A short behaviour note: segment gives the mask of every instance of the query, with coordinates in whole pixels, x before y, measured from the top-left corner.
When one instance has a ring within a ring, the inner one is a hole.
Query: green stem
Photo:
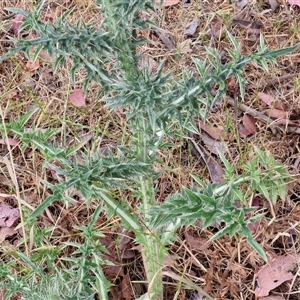
[[[148,284],[148,291],[149,299],[154,300],[163,300],[163,289],[162,270],[164,262],[165,252],[161,240],[162,230],[150,231],[145,221],[143,231],[140,236],[141,236],[143,250],[143,257],[146,273]],[[150,176],[139,178],[142,201],[142,213],[144,220],[148,220],[148,213],[151,208],[157,204],[155,193],[153,178]],[[147,124],[145,119],[141,119],[141,129],[137,135],[139,140],[138,143],[138,155],[141,157],[142,161],[149,163],[149,148],[148,146],[149,142],[145,136],[146,128]]]
[[[148,292],[151,300],[163,300],[163,292],[162,271],[164,260],[165,253],[164,248],[161,242],[161,230],[151,231],[148,229],[147,224],[144,225],[144,231],[142,235],[143,247],[143,256],[146,273],[148,284]],[[140,182],[143,200],[143,206],[144,218],[147,219],[147,213],[156,203],[154,190],[153,185],[153,180],[149,178],[145,180],[144,178],[140,178]]]

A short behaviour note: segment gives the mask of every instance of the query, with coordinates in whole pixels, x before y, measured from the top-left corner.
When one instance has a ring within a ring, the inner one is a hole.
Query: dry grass
[[[88,106],[83,109],[74,108],[68,101],[68,95],[74,88],[82,87],[82,78],[78,73],[75,87],[70,82],[68,68],[53,74],[51,62],[43,61],[32,76],[24,75],[25,58],[22,54],[6,61],[0,67],[1,109],[4,121],[15,120],[34,106],[39,106],[42,112],[31,122],[42,128],[51,127],[61,129],[56,141],[60,146],[80,144],[85,135],[92,135],[88,145],[94,151],[105,145],[117,145],[126,140],[125,121],[122,115],[108,112],[96,98],[98,85],[91,86],[87,96]],[[175,76],[181,76],[183,66],[193,71],[191,56],[202,58],[206,56],[205,47],[210,45],[221,52],[230,46],[224,31],[228,30],[241,42],[243,55],[251,53],[256,49],[257,41],[249,36],[247,29],[232,23],[233,18],[262,21],[266,44],[273,49],[294,45],[300,40],[299,25],[300,8],[288,6],[282,2],[275,12],[269,10],[268,4],[258,4],[264,1],[253,1],[242,14],[231,1],[193,1],[189,8],[184,8],[182,3],[162,10],[159,25],[168,32],[176,46],[186,39],[183,33],[187,25],[195,18],[199,19],[199,26],[192,38],[191,52],[187,53],[168,49],[153,32],[147,36],[152,41],[140,49],[141,53],[159,62],[165,59],[168,70],[174,72]],[[244,239],[230,239],[226,236],[214,243],[207,242],[217,228],[203,231],[200,225],[185,229],[178,233],[179,240],[171,246],[169,267],[201,286],[215,299],[254,299],[255,275],[264,263]],[[29,148],[22,154],[18,146],[8,147],[4,144],[0,145],[1,157],[11,155],[14,168],[14,179],[4,160],[0,160],[1,179],[0,193],[7,194],[1,200],[17,207],[18,203],[16,196],[18,190],[20,199],[27,199],[30,206],[35,207],[47,197],[49,192],[40,180],[55,183],[55,179],[49,170],[42,168],[44,159],[38,151]],[[278,64],[270,69],[268,74],[253,65],[248,65],[245,71],[246,77],[251,88],[246,90],[245,104],[259,111],[264,111],[265,107],[257,97],[257,92],[265,92],[285,102],[291,111],[300,112],[299,80],[300,56],[299,52],[278,59]],[[283,202],[278,202],[275,207],[276,218],[270,225],[271,216],[268,203],[261,199],[261,205],[266,208],[267,213],[254,236],[270,256],[300,251],[299,203],[300,195],[300,181],[295,181],[290,184],[288,198]],[[289,167],[290,173],[299,175],[299,135],[278,131],[275,135],[262,123],[258,122],[259,131],[250,137],[243,139],[238,137],[229,143],[229,159],[237,168],[250,158],[253,144],[270,151],[276,158]],[[192,173],[208,179],[205,167],[192,154],[188,145],[179,139],[176,145],[163,153],[164,168],[161,178],[156,182],[159,201],[163,201],[169,194],[184,186],[190,186]],[[111,293],[111,299],[121,299],[120,284],[128,273],[131,284],[132,295],[139,295],[145,292],[145,285],[136,283],[145,280],[140,253],[135,249],[135,256],[125,259],[117,255],[114,241],[123,234],[116,220],[108,220],[102,216],[98,223],[98,228],[109,236],[102,242],[112,251],[109,257],[119,268],[115,274],[110,270],[107,275],[116,286]],[[54,225],[51,244],[57,246],[67,241],[77,241],[81,240],[73,226],[88,224],[94,208],[93,204],[88,208],[79,201],[75,206],[65,207],[58,203],[50,207],[39,225],[43,228]],[[71,6],[75,6],[71,19],[75,21],[82,17],[88,22],[100,22],[93,0],[69,2],[48,0],[42,13],[54,19]],[[11,28],[14,17],[6,18],[5,7],[19,7],[32,10],[32,3],[24,0],[18,1],[1,1],[0,10],[2,17],[0,55],[11,45],[7,38],[13,35]],[[229,128],[233,132],[241,121],[241,114],[225,102],[208,119],[214,124]],[[193,299],[193,293],[182,288],[177,282],[166,277],[165,299]],[[295,300],[300,298],[300,281],[297,276],[291,287],[289,282],[283,284],[275,291],[286,299]],[[223,21],[222,30],[219,37],[211,36],[211,21],[217,14]],[[267,86],[268,81],[276,76],[295,73],[295,78]],[[10,239],[1,244],[5,250],[17,248]],[[29,253],[34,253],[34,234],[27,245]],[[1,263],[7,263],[11,257],[2,252]],[[22,246],[18,251],[26,251]]]

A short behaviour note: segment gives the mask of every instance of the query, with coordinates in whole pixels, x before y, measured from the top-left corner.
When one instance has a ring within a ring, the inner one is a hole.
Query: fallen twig
[[[287,132],[300,134],[300,127],[288,126],[287,127],[289,120],[285,120],[286,122],[283,128],[282,124],[279,124],[278,120],[274,120],[267,116],[263,113],[259,112],[252,108],[242,103],[238,105],[238,108],[242,111],[263,122],[273,131],[272,128],[278,128],[283,131],[287,131]],[[228,96],[225,97],[227,101],[231,106],[236,107],[236,101],[232,98]]]
[[[246,89],[260,89],[266,87],[282,82],[282,81],[290,79],[294,77],[299,74],[288,74],[286,75],[281,76],[268,80],[263,80],[262,82],[253,84],[246,85]]]
[[[257,119],[264,122],[264,123],[269,124],[272,122],[272,119],[264,114],[255,110],[256,109],[251,108],[248,106],[242,103],[240,103],[237,107],[239,109],[245,112],[250,115],[256,119]],[[234,107],[236,107],[236,102],[234,99],[228,96],[226,96],[226,99],[229,104]]]

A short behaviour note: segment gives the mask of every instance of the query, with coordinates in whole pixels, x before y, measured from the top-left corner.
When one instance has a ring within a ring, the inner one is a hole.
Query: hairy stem
[[[164,247],[161,242],[161,237],[162,233],[161,230],[151,231],[148,227],[145,220],[143,232],[141,236],[142,251],[144,264],[148,283],[148,291],[149,299],[154,300],[163,300],[162,266],[163,267],[165,252]],[[149,219],[148,213],[150,209],[157,205],[155,194],[154,184],[152,176],[141,176],[139,179],[142,202],[142,219],[146,220]],[[149,152],[149,142],[145,136],[146,127],[147,127],[146,121],[143,117],[140,122],[140,129],[137,134],[138,140],[138,147],[137,152],[143,162],[148,162]]]

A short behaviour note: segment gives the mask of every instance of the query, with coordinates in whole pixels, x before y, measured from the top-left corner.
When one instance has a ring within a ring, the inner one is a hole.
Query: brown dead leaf
[[[270,295],[271,296],[263,297],[259,298],[259,300],[286,300],[284,298],[280,296]]]
[[[168,256],[165,256],[164,261],[164,267],[175,267],[176,263],[176,259],[179,259],[180,257],[176,255],[175,256],[175,257],[170,255],[166,255]]]
[[[105,275],[106,278],[110,281],[114,282],[118,277],[123,275],[123,268],[121,264],[116,264],[116,263],[113,265],[109,265],[103,266],[103,271]],[[106,255],[102,256],[106,259],[110,260],[110,257]]]
[[[86,101],[83,90],[81,89],[75,89],[73,93],[70,94],[69,99],[69,100],[74,106],[79,107],[85,107],[86,105]]]
[[[257,222],[250,223],[247,225],[248,229],[252,231],[253,232],[255,232],[259,229],[260,223],[259,221],[255,221]]]
[[[184,233],[185,239],[190,250],[193,250],[202,251],[208,248],[211,244],[211,242],[210,241],[200,237],[199,236],[195,237],[188,232],[187,231]]]
[[[219,127],[212,127],[207,124],[202,122],[203,121],[199,121],[198,123],[199,127],[203,130],[213,138],[217,140],[228,140],[228,136],[227,135],[224,131],[223,128]]]
[[[99,151],[103,157],[107,157],[110,153],[112,150],[113,152],[114,147],[108,144],[103,144],[105,145],[100,145],[97,149],[97,151]]]
[[[258,272],[257,277],[258,286],[255,291],[256,298],[257,297],[269,296],[270,291],[274,289],[286,281],[291,280],[295,277],[291,272],[296,268],[297,264],[297,260],[294,255],[286,254],[288,255],[279,256],[271,262],[267,264]]]
[[[205,164],[205,166],[208,170],[212,181],[214,183],[223,183],[224,181],[224,171],[222,167],[203,146],[197,143],[193,139],[189,140],[191,141],[194,147],[193,148],[193,154],[198,158],[203,160]]]
[[[49,22],[47,23],[52,23],[54,22],[54,18],[53,14],[47,14],[41,18],[42,21],[46,23]]]
[[[6,295],[6,290],[4,288],[0,288],[0,300],[6,300],[5,293]]]
[[[10,186],[12,182],[10,181],[12,180],[6,179],[8,178],[3,175],[0,175],[0,183],[3,185]],[[4,197],[0,197],[0,201],[6,200],[5,199]]]
[[[8,139],[0,139],[0,144],[7,145],[9,144],[10,146],[14,146],[18,145],[19,141],[15,139],[11,138],[6,138]]]
[[[20,216],[19,210],[15,208],[12,207],[6,203],[1,203],[0,206],[0,226],[3,227],[11,227]]]
[[[265,103],[269,106],[273,106],[272,105],[275,101],[274,97],[272,97],[272,96],[265,93],[259,92],[258,95],[259,98]]]
[[[195,34],[196,31],[198,27],[199,23],[199,19],[197,19],[199,18],[195,19],[189,24],[187,28],[184,32],[184,35],[191,35]]]
[[[164,7],[168,7],[176,5],[179,3],[179,0],[166,0],[160,1],[162,0],[156,0],[156,5],[160,5],[162,1],[162,4]]]
[[[260,198],[259,197],[255,197],[252,202],[252,207],[260,207]]]
[[[143,56],[139,62],[139,66],[143,68],[147,68],[151,74],[152,73],[158,68],[158,62],[151,57],[152,56],[145,56],[147,55]]]
[[[14,90],[11,90],[2,96],[2,99],[5,99],[3,98],[8,99],[15,98],[18,94],[18,90],[16,89],[12,89]]]
[[[272,109],[266,110],[266,112],[267,116],[268,116],[275,119],[287,119],[288,117],[288,113],[284,111],[273,108]]]
[[[300,7],[300,0],[287,0],[287,4],[288,3],[291,5],[296,5]]]
[[[280,110],[285,111],[287,110],[287,106],[282,101],[276,100],[272,96],[265,93],[259,92],[258,95],[259,98],[265,103],[273,108]]]
[[[131,249],[134,247],[133,242],[134,241],[133,234],[130,232],[126,230],[121,234],[120,239],[118,244],[119,250],[120,253],[121,251],[121,258],[124,259],[130,259],[134,257],[135,255],[135,251]]]
[[[52,56],[45,50],[41,50],[38,56],[42,61],[51,62],[53,61],[53,56]]]
[[[119,277],[124,275],[123,268],[122,264],[118,261],[118,256],[116,252],[116,245],[115,241],[113,237],[114,232],[107,232],[104,237],[100,238],[100,241],[103,246],[108,250],[108,253],[103,254],[103,258],[113,263],[115,265],[108,265],[103,267],[103,270],[105,275],[107,279],[113,282]]]
[[[217,155],[219,155],[219,153],[225,153],[228,151],[227,146],[228,145],[224,142],[218,141],[210,137],[207,133],[203,131],[201,135],[202,140],[208,150],[213,153]]]
[[[238,127],[238,132],[240,137],[243,138],[247,137],[252,134],[252,133],[247,130],[243,124],[239,124]]]
[[[180,53],[191,53],[193,50],[191,48],[192,39],[187,39],[183,41],[184,42],[179,43],[177,47],[178,47]]]
[[[31,76],[32,76],[37,73],[36,72],[40,66],[40,62],[38,58],[34,61],[32,61],[28,60],[26,64],[24,70],[25,68],[25,72],[29,74]]]
[[[22,24],[24,20],[24,16],[20,14],[17,14],[14,19],[12,27],[14,35],[17,36],[18,36],[19,32],[19,29]]]
[[[122,280],[120,284],[120,288],[121,288],[123,299],[128,300],[134,299],[134,294],[131,287],[131,282],[130,277],[128,272],[126,275],[124,275]]]
[[[205,291],[210,294],[212,292],[214,279],[215,277],[215,270],[214,266],[218,265],[216,260],[217,260],[215,256],[213,256],[210,262],[210,266],[207,270],[206,275],[205,273],[204,278],[206,282]]]
[[[223,21],[221,17],[217,16],[215,16],[212,20],[210,24],[211,30],[211,34],[216,38],[220,38],[222,26],[223,25]]]
[[[239,85],[236,77],[231,77],[226,80],[227,82],[227,90],[230,95],[237,95],[239,92]]]
[[[159,29],[155,29],[154,31],[163,43],[171,50],[176,49],[175,44],[170,36],[167,31]]]
[[[270,6],[273,13],[279,6],[279,4],[277,0],[268,0]]]
[[[37,192],[35,191],[26,191],[28,190],[25,191],[21,193],[23,197],[24,198],[25,198],[27,203],[31,204],[37,201],[38,201],[39,198]]]
[[[254,118],[251,116],[247,114],[244,114],[243,119],[243,124],[246,130],[251,134],[253,134],[257,132],[256,122],[255,118]]]
[[[0,243],[2,243],[7,237],[12,236],[18,232],[13,228],[11,227],[3,227],[1,228],[0,229]]]
[[[246,5],[247,7],[248,1],[248,0],[243,0],[239,1],[236,5],[241,11]]]

